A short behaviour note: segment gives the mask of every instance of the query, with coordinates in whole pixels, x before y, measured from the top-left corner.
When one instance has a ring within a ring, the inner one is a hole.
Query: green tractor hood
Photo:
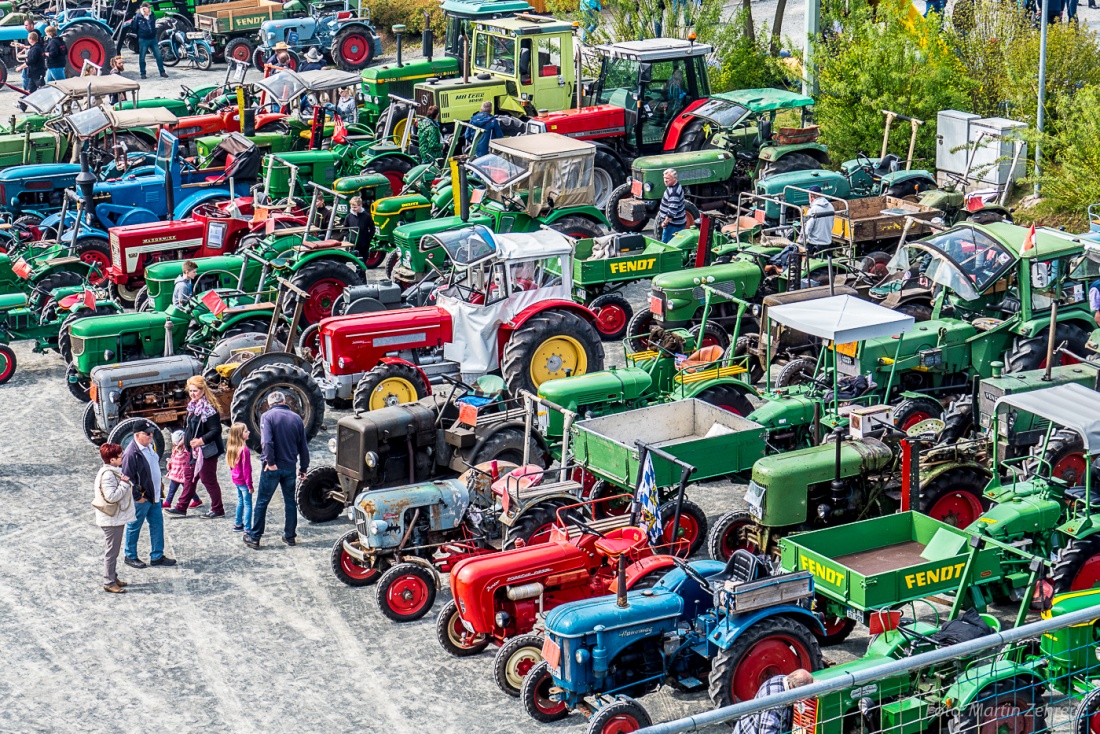
[[[586,408],[595,408],[613,403],[632,401],[641,398],[652,386],[652,378],[646,370],[636,367],[622,367],[544,382],[539,389],[540,396],[569,410],[580,411]],[[563,436],[563,416],[554,410],[549,412],[549,423],[545,432],[546,438],[559,439]]]

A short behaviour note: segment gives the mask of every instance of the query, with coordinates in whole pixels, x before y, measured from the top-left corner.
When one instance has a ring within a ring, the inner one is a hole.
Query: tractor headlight
[[[866,697],[861,697],[858,702],[858,707],[861,714],[866,717],[873,711],[875,704],[872,698]]]
[[[370,530],[372,535],[382,535],[389,527],[388,523],[384,520],[375,520],[370,523]]]
[[[121,392],[117,391],[110,391],[108,394],[108,398],[109,402],[116,404],[119,402]]]
[[[371,469],[375,468],[378,462],[378,456],[375,452],[371,451],[367,451],[364,457],[364,460],[367,467]]]
[[[113,360],[115,356],[115,352],[109,349],[105,349],[103,353],[104,362],[109,362]]]
[[[651,192],[653,189],[653,184],[649,182],[647,182],[643,184],[643,190],[646,192]]]
[[[273,32],[268,32],[267,35],[269,40],[274,41],[277,35]]]
[[[590,653],[586,648],[578,649],[574,656],[576,662],[580,665],[585,665],[590,658]]]
[[[510,620],[510,617],[507,612],[501,611],[496,613],[494,619],[495,623],[498,628],[506,628]]]
[[[337,440],[335,437],[329,439],[328,444],[328,450],[333,454],[337,454]]]

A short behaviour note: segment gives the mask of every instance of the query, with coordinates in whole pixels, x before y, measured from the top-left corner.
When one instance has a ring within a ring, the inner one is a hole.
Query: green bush
[[[1031,144],[1041,141],[1044,161],[1039,180],[1045,204],[1054,212],[1083,214],[1089,205],[1100,201],[1100,145],[1100,121],[1094,112],[1100,107],[1100,86],[1090,85],[1063,100],[1057,116],[1042,139],[1034,137]]]
[[[369,4],[372,21],[379,33],[389,38],[393,37],[392,26],[403,23],[407,29],[406,40],[419,35],[424,29],[424,11],[430,11],[431,25],[438,43],[442,43],[445,31],[445,20],[437,0],[386,0],[386,2]],[[411,43],[416,44],[417,39],[411,39]]]

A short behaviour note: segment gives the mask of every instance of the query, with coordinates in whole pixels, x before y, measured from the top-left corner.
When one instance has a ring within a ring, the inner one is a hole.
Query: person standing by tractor
[[[661,241],[667,244],[675,234],[687,227],[686,197],[683,188],[679,183],[677,173],[674,169],[670,168],[664,171],[663,178],[666,189],[662,196],[658,214],[658,221],[661,227]]]
[[[18,40],[14,40],[12,44],[18,59],[25,59],[26,52],[30,45],[29,43],[24,43]],[[35,31],[34,21],[32,17],[28,15],[24,18],[23,25],[29,38],[30,34]],[[25,63],[18,68],[22,69],[21,85],[24,90],[29,91],[29,78]]]
[[[65,79],[68,60],[68,47],[58,35],[58,30],[56,26],[50,25],[45,30],[47,38],[44,50],[46,58],[47,71],[45,78],[46,82]]]
[[[26,88],[27,94],[32,93],[45,84],[44,78],[46,71],[45,53],[39,35],[35,30],[28,34],[28,45],[25,58],[25,62],[15,69],[26,73],[28,82]]]
[[[265,76],[278,71],[291,69],[292,61],[290,54],[288,45],[284,42],[277,42],[274,47],[274,52],[267,60],[265,66]]]
[[[175,566],[177,561],[164,555],[163,519],[160,501],[162,493],[162,475],[158,456],[153,446],[153,433],[161,429],[147,419],[134,430],[133,441],[123,454],[121,467],[123,475],[130,479],[135,512],[135,519],[128,524],[125,533],[125,564],[139,570],[148,566],[138,558],[137,544],[143,524],[148,523],[150,532],[151,552],[149,566]]]
[[[465,132],[465,138],[467,142],[476,141],[473,153],[474,159],[488,154],[490,140],[504,136],[503,130],[499,122],[493,114],[493,102],[485,101],[478,112],[473,115],[469,124],[473,127],[468,127]]]
[[[140,10],[134,17],[132,23],[132,31],[138,40],[139,71],[141,80],[146,78],[146,55],[151,49],[161,77],[167,78],[163,62],[163,57],[157,40],[156,21],[152,15],[151,6],[146,2],[141,5]]]
[[[420,119],[417,130],[418,154],[418,159],[421,164],[433,164],[443,156],[441,128],[439,122],[440,109],[435,104],[426,109],[426,115]]]
[[[787,706],[782,708],[770,709],[738,719],[733,726],[733,734],[784,734],[791,731],[793,715],[793,706]],[[804,669],[797,669],[789,674],[773,676],[763,683],[756,693],[754,700],[763,698],[808,685],[814,682],[812,674]]]
[[[295,467],[298,466],[297,479],[304,479],[309,466],[309,449],[302,418],[286,405],[284,392],[274,391],[269,394],[268,401],[269,408],[261,418],[262,469],[259,486],[255,496],[251,528],[244,534],[243,543],[258,551],[265,528],[267,509],[277,487],[281,488],[283,497],[285,521],[282,539],[287,546],[296,546],[297,506],[295,496]]]
[[[324,68],[324,60],[323,56],[316,47],[311,47],[304,55],[304,60],[297,70],[303,72],[316,70],[320,70]]]
[[[125,593],[126,582],[117,578],[117,559],[122,548],[124,533],[127,525],[136,519],[130,479],[121,470],[123,450],[119,444],[105,443],[99,448],[103,464],[94,480],[96,497],[93,502],[97,525],[103,529],[105,543],[103,573],[103,589],[110,593]]]
[[[193,260],[186,260],[183,265],[181,274],[175,280],[173,289],[172,302],[173,306],[183,309],[189,300],[193,295],[194,283],[198,275],[198,266]]]
[[[365,261],[369,258],[371,241],[373,237],[373,223],[370,218],[370,214],[366,211],[361,197],[355,196],[350,199],[348,213],[345,218],[344,225],[347,231],[348,240],[354,244],[357,255]]]
[[[771,275],[778,274],[789,265],[791,258],[802,249],[808,257],[814,257],[821,251],[832,245],[832,235],[835,217],[835,209],[826,196],[821,196],[821,189],[818,185],[807,188],[809,192],[810,206],[803,218],[797,244],[793,242],[785,246],[782,251],[771,258],[765,268],[765,273]]]
[[[203,516],[207,518],[220,518],[225,516],[220,485],[217,478],[218,458],[225,453],[220,419],[213,396],[203,377],[196,375],[188,379],[186,385],[190,399],[184,424],[185,440],[192,451],[191,468],[185,474],[183,491],[175,506],[165,511],[172,516],[185,516],[189,505],[196,492],[198,481],[202,482],[211,498],[211,509]]]

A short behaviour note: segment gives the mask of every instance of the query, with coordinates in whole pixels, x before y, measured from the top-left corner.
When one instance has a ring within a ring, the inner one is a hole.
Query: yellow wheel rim
[[[375,387],[370,396],[369,407],[371,411],[400,404],[417,401],[417,392],[411,382],[404,378],[396,377],[391,377],[383,380]]]
[[[392,139],[395,144],[400,145],[408,125],[408,117],[402,117],[394,123],[392,130]]]
[[[563,334],[546,339],[534,352],[530,366],[530,375],[536,388],[548,380],[583,374],[587,372],[587,353],[579,341],[572,337]]]

